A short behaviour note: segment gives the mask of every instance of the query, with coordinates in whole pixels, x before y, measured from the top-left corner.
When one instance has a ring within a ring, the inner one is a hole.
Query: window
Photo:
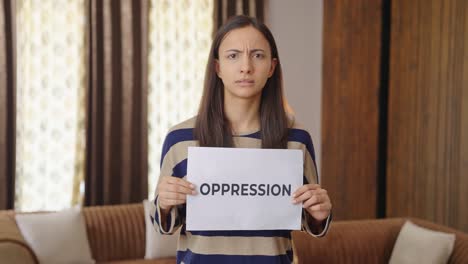
[[[16,190],[15,205],[17,210],[26,211],[49,210],[59,210],[79,201],[77,188],[84,174],[85,134],[85,35],[86,13],[85,0],[54,1],[50,0],[19,0],[17,4],[16,24],[17,28],[17,122]]]
[[[199,102],[202,92],[205,68],[212,39],[213,21],[213,0],[199,0],[195,1],[185,0],[172,1],[168,0],[152,0],[150,14],[149,84],[149,100],[148,104],[149,122],[149,199],[154,198],[154,193],[159,175],[160,156],[163,142],[168,129],[172,126],[195,115],[198,109]]]

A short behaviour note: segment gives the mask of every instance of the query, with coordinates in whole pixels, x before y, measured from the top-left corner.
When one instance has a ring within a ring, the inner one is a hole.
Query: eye
[[[264,54],[260,53],[256,53],[252,56],[255,58],[263,59],[265,56]]]
[[[226,57],[229,59],[233,59],[237,58],[237,54],[235,53],[231,53],[233,54],[230,54]]]

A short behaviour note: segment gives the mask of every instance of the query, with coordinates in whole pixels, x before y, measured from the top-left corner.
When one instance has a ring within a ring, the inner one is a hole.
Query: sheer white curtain
[[[85,64],[86,44],[85,40],[86,8],[85,0],[56,1],[52,0],[18,0],[16,18],[17,36],[17,139],[15,208],[22,211],[57,210],[69,207],[80,200],[78,186],[83,177],[85,133]]]
[[[154,198],[154,193],[159,174],[160,154],[165,135],[170,127],[184,120],[196,115],[203,85],[204,73],[212,38],[213,22],[213,0],[179,0],[175,1],[169,0],[152,0],[150,12],[150,27],[149,94],[148,102],[149,122],[149,199]]]

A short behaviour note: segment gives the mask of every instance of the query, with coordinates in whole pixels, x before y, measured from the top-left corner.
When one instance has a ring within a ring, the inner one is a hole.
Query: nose
[[[241,73],[248,74],[252,73],[252,64],[251,60],[249,56],[243,56],[243,58],[241,64]]]

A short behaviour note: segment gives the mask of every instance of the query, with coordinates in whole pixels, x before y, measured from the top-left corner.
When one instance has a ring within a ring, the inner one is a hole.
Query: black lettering
[[[258,195],[260,196],[264,196],[265,194],[265,184],[259,184],[258,190],[259,189]]]
[[[224,195],[224,194],[229,192],[230,186],[229,184],[222,184],[222,195]]]
[[[248,184],[241,184],[241,195],[244,196],[248,196],[248,191],[247,193],[248,189]]]
[[[284,185],[283,183],[283,187],[282,194],[284,197],[287,193],[287,196],[291,196],[291,187],[290,183],[289,185]]]
[[[200,192],[202,195],[206,195],[209,194],[210,190],[210,185],[205,183],[201,185],[200,188]],[[203,190],[204,187],[208,188],[207,189],[207,190],[205,193]]]
[[[285,184],[272,184],[274,185],[266,184],[228,184],[224,183],[222,184],[214,183],[210,184],[206,183],[200,184],[200,193],[203,195],[215,195],[219,193],[223,195],[231,193],[232,196],[236,195],[237,196],[270,196],[268,195],[277,196],[291,196],[291,185]]]
[[[277,196],[279,195],[281,191],[281,187],[277,184],[274,184],[271,188],[271,192],[273,196]],[[275,191],[275,188],[277,188],[277,191]]]
[[[212,184],[212,195],[214,195],[217,191],[218,193],[220,189],[220,185],[215,183],[216,184]]]
[[[232,195],[236,194],[238,197],[239,193],[239,189],[241,187],[237,184],[232,184],[231,195]]]
[[[257,193],[256,184],[251,184],[250,187],[250,192],[251,190],[250,195],[251,196],[255,196]]]

